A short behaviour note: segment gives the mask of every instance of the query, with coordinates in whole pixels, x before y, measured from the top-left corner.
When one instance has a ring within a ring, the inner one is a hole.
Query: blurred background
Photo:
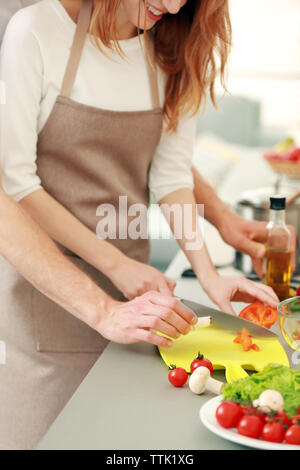
[[[287,135],[300,135],[300,5],[299,0],[238,0],[230,0],[230,5],[233,33],[233,47],[228,72],[228,88],[232,95],[245,98],[244,104],[236,102],[230,98],[220,102],[221,107],[225,106],[225,114],[230,103],[237,112],[246,113],[245,118],[248,129],[242,129],[238,120],[233,127],[231,122],[225,127],[225,118],[223,129],[218,129],[221,135],[231,141],[249,145],[271,145]],[[212,129],[215,113],[211,109],[208,115],[199,124],[199,130],[208,126]],[[239,132],[234,134],[234,128]],[[252,123],[252,129],[248,127]]]
[[[270,193],[282,188],[288,196],[300,189],[300,179],[289,178],[273,170],[263,158],[263,153],[289,137],[294,139],[296,145],[300,147],[300,0],[229,0],[233,34],[233,46],[228,68],[227,85],[229,93],[225,94],[221,86],[217,82],[218,112],[208,101],[205,113],[199,113],[194,154],[194,164],[219,195],[231,208],[245,217],[265,220],[269,214],[264,208]],[[204,226],[206,243],[215,264],[234,264],[239,255],[223,243],[214,228],[205,222]],[[163,271],[178,251],[176,241],[152,239],[152,264]],[[300,198],[289,209],[287,216],[288,222],[294,225],[298,239],[298,263],[299,265]],[[150,217],[150,227],[163,227],[162,233],[167,234],[168,229],[156,208]],[[248,274],[252,271],[251,260],[244,256],[238,263],[237,267]],[[243,206],[238,203],[245,198],[245,191],[250,207],[254,199],[256,204],[255,209]]]

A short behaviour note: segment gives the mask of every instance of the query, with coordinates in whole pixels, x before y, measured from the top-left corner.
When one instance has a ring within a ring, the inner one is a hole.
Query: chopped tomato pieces
[[[252,343],[252,336],[251,336],[246,328],[243,328],[241,332],[239,332],[237,336],[233,341],[242,345],[244,351],[248,351],[252,349],[256,351],[260,351],[260,349],[258,345]]]
[[[254,302],[246,307],[240,312],[239,317],[240,317],[253,322],[261,325],[265,327],[270,328],[278,319],[278,314],[277,309],[269,306],[264,305],[258,302]]]

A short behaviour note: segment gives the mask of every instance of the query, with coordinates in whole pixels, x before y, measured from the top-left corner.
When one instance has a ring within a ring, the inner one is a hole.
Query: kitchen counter
[[[213,434],[202,425],[199,418],[199,410],[202,404],[214,396],[208,393],[199,396],[191,393],[187,384],[182,388],[172,387],[167,380],[168,371],[155,346],[143,343],[132,345],[122,345],[111,342],[39,444],[36,450],[117,450],[148,450],[247,449],[245,447],[232,443]],[[175,258],[166,273],[177,280],[175,294],[208,305],[213,305],[194,278],[181,278],[181,272],[189,264],[181,251]],[[225,382],[224,371],[214,371],[214,377]],[[222,273],[226,275],[241,275],[230,268],[225,268]],[[240,309],[244,304],[238,304],[235,308]]]

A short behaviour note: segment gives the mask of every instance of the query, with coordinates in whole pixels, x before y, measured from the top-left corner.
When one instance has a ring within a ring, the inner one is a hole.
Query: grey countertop
[[[128,346],[110,343],[71,399],[39,444],[37,450],[52,450],[56,449],[79,450],[153,450],[242,449],[246,448],[216,436],[203,426],[199,418],[199,411],[202,404],[213,396],[208,393],[198,396],[190,392],[187,384],[182,388],[174,388],[167,380],[168,370],[161,358],[156,347],[143,343]],[[213,305],[195,279],[181,279],[180,275],[186,262],[183,254],[179,252],[166,274],[178,279],[175,294],[209,305]],[[215,371],[213,376],[225,382],[223,371]],[[241,304],[235,307],[241,308]]]
[[[155,347],[142,343],[131,346],[123,346],[116,344],[110,344],[39,445],[37,449],[60,450],[66,449],[103,450],[156,450],[231,449],[237,449],[242,447],[230,443],[214,435],[205,429],[199,419],[199,410],[202,404],[213,395],[198,396],[191,393],[186,384],[185,388],[176,388],[171,386],[167,379],[168,369],[161,359]]]

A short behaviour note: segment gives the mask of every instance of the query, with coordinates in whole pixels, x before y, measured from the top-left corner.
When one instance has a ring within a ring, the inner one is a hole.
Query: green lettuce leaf
[[[233,401],[248,405],[252,404],[253,400],[257,399],[261,392],[267,389],[271,389],[279,391],[282,395],[284,400],[284,411],[291,417],[297,414],[298,409],[300,405],[300,370],[294,370],[282,365],[276,364],[268,364],[261,372],[255,373],[250,376],[226,385],[223,390],[223,399]]]

